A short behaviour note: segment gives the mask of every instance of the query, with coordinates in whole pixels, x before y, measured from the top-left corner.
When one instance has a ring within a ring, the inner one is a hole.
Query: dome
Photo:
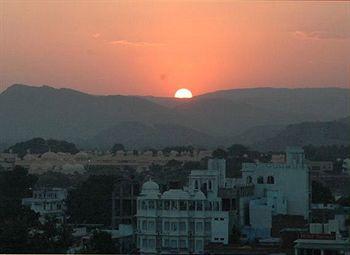
[[[159,185],[155,182],[151,180],[150,180],[146,182],[142,185],[142,190],[141,194],[159,193]]]
[[[25,160],[29,160],[27,161],[32,160],[36,160],[37,159],[37,155],[31,154],[27,154],[22,158]]]
[[[50,152],[47,152],[41,155],[41,157],[42,159],[55,160],[59,158],[57,154],[53,152],[49,151]]]
[[[80,152],[76,154],[75,153],[75,158],[78,159],[88,159],[89,157],[88,153],[84,152],[80,151],[82,152]]]
[[[198,200],[206,200],[206,197],[202,191],[199,190],[195,192],[194,195],[193,199]]]
[[[189,194],[185,191],[180,189],[171,189],[163,193],[162,198],[163,199],[181,200],[186,200],[190,199],[190,198]]]

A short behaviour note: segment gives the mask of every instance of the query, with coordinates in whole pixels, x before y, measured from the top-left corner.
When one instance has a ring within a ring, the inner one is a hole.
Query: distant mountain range
[[[285,145],[277,141],[282,139],[286,144],[293,143],[350,143],[348,136],[336,135],[346,131],[349,121],[333,121],[350,116],[350,90],[342,88],[318,88],[298,89],[272,88],[236,89],[205,94],[186,100],[167,98],[130,96],[96,96],[69,89],[56,89],[48,86],[36,87],[16,84],[10,87],[0,94],[0,144],[11,144],[36,137],[63,139],[77,143],[81,147],[93,147],[108,148],[114,143],[122,143],[129,147],[159,147],[173,145],[186,145],[209,146],[227,145],[238,142],[264,148],[273,148]]]

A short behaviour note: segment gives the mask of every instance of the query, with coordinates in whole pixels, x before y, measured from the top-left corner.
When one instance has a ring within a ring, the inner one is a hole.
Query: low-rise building
[[[302,216],[307,220],[309,217],[310,186],[309,175],[309,171],[305,161],[304,151],[299,148],[287,148],[286,155],[286,163],[244,163],[242,170],[242,178],[248,184],[254,184],[254,194],[255,198],[251,200],[249,205],[250,213],[249,218],[251,223],[245,228],[244,233],[252,239],[257,238],[267,238],[271,230],[271,219],[273,215],[295,215]]]
[[[333,172],[333,162],[331,161],[307,161],[307,166],[309,167],[310,173],[313,176],[318,176]]]
[[[47,218],[54,218],[63,223],[65,216],[66,203],[67,194],[67,190],[60,188],[40,188],[42,189],[37,189],[33,191],[33,196],[29,198],[22,199],[22,204],[30,207],[34,211],[40,214],[40,220],[43,221]]]

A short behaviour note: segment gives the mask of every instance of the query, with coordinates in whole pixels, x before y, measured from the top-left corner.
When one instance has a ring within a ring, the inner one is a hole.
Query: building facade
[[[271,231],[271,219],[273,215],[289,215],[302,216],[308,221],[310,211],[309,207],[310,199],[310,183],[309,170],[305,162],[304,150],[298,148],[287,148],[286,155],[286,163],[244,163],[242,170],[242,178],[247,184],[254,183],[254,198],[249,203],[249,215],[250,223],[246,230],[246,234],[254,238],[269,238]]]
[[[225,185],[225,161],[215,160],[210,160],[208,166],[208,170],[193,170],[189,178],[189,186],[182,189],[171,189],[161,194],[158,184],[152,181],[145,182],[142,187],[141,193],[137,200],[137,246],[142,254],[167,254],[172,253],[176,254],[203,253],[205,245],[209,243],[217,243],[228,244],[228,236],[229,216],[228,212],[222,210],[222,201],[218,194],[219,185]]]
[[[61,222],[63,222],[65,218],[66,203],[67,195],[67,190],[60,188],[44,188],[40,189],[33,190],[33,196],[30,198],[26,198],[22,199],[22,204],[30,207],[34,211],[40,214],[40,220],[43,221],[47,218],[54,218]]]

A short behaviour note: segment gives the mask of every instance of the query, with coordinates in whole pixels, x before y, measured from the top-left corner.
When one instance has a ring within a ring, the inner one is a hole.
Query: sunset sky
[[[0,91],[15,83],[35,85],[49,85],[55,87],[67,87],[95,94],[122,94],[172,96],[177,89],[184,87],[190,89],[194,95],[221,89],[267,86],[272,87],[323,87],[327,86],[350,87],[350,2],[327,3],[314,1],[309,2],[217,1],[125,1],[12,1],[0,0]]]

